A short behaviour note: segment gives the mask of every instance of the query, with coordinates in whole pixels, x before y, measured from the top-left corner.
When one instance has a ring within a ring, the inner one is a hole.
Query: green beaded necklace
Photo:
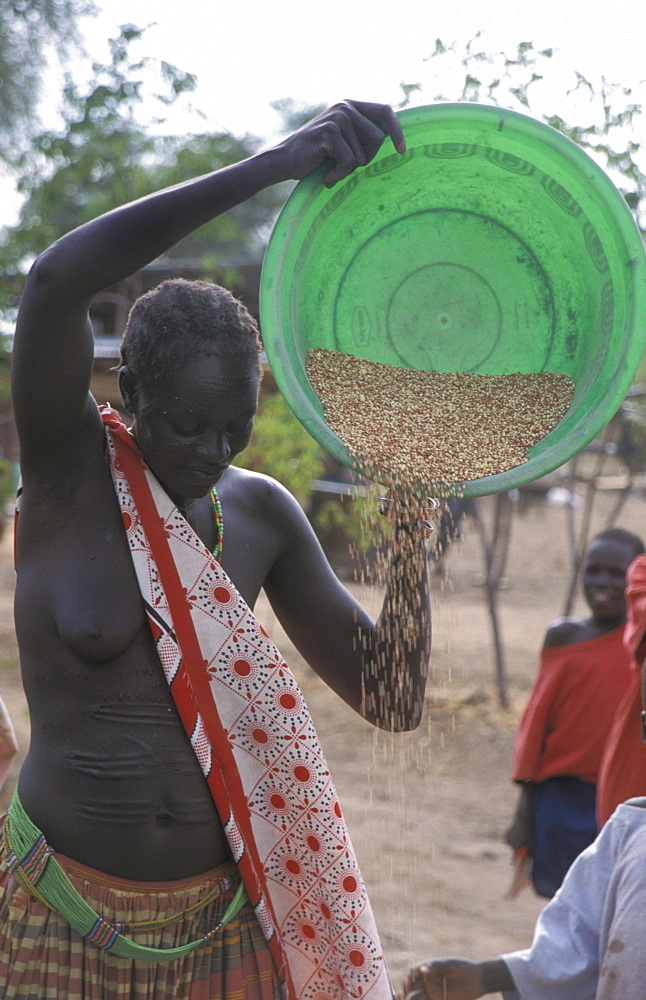
[[[223,545],[223,535],[224,531],[223,526],[222,508],[214,485],[210,492],[216,529],[216,541],[212,553],[217,562],[221,561]]]

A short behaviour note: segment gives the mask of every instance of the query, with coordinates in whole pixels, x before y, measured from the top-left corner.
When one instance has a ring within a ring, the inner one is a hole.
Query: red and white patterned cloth
[[[236,861],[289,1000],[391,1000],[393,995],[371,910],[330,773],[301,692],[287,664],[226,575],[148,469],[135,442],[115,410],[103,408],[111,468],[138,579],[160,660],[179,712],[214,799]]]

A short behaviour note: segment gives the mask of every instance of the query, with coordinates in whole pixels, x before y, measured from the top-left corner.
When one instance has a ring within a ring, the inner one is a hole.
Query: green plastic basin
[[[601,168],[578,146],[551,127],[514,112],[475,104],[442,104],[400,112],[408,149],[401,157],[387,139],[375,160],[330,190],[321,183],[323,168],[297,184],[278,218],[268,246],[261,279],[260,312],[264,345],[278,385],[297,418],[323,447],[346,466],[355,465],[344,443],[325,423],[322,405],[308,381],[304,363],[309,348],[326,348],[385,363],[427,371],[460,371],[493,374],[545,371],[570,373],[576,385],[572,406],[556,428],[529,451],[529,461],[511,470],[465,483],[464,495],[475,496],[512,489],[550,472],[566,462],[600,432],[619,407],[635,375],[646,342],[646,259],[643,242],[626,202]]]

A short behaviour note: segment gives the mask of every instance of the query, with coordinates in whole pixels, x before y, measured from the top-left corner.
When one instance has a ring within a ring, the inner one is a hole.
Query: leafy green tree
[[[37,109],[41,91],[44,67],[48,56],[57,56],[61,62],[80,46],[78,24],[82,17],[97,13],[90,0],[0,0],[0,158],[12,165],[18,152],[24,150],[37,127],[38,118]]]
[[[19,190],[24,199],[17,225],[6,229],[0,239],[0,309],[6,314],[15,306],[25,272],[35,256],[63,234],[108,209],[161,188],[238,161],[256,151],[258,140],[250,135],[238,137],[223,132],[184,136],[156,134],[139,124],[138,117],[152,75],[158,91],[154,96],[162,109],[195,88],[196,78],[167,63],[131,59],[131,44],[140,40],[145,30],[126,24],[110,43],[110,62],[93,64],[92,83],[85,89],[69,78],[63,92],[63,125],[58,129],[43,131],[34,137],[28,150],[16,160]],[[283,198],[279,191],[268,191],[203,227],[173,250],[173,260],[207,265],[225,254],[238,257],[258,254],[263,241],[263,229],[274,216]]]

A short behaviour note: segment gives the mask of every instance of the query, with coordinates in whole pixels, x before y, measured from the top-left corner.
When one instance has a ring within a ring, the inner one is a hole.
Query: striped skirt
[[[251,905],[247,903],[230,922],[204,946],[173,962],[153,964],[115,956],[85,942],[61,916],[17,886],[5,864],[4,850],[0,850],[0,997],[4,1000],[217,1000],[279,1000],[281,994],[270,954]],[[57,859],[83,897],[110,923],[137,923],[164,920],[177,913],[177,919],[161,929],[128,932],[141,945],[169,948],[202,936],[218,924],[234,894],[239,879],[233,861],[191,879],[159,883],[137,882],[109,876],[57,854]],[[191,916],[183,916],[220,885],[222,892]]]

